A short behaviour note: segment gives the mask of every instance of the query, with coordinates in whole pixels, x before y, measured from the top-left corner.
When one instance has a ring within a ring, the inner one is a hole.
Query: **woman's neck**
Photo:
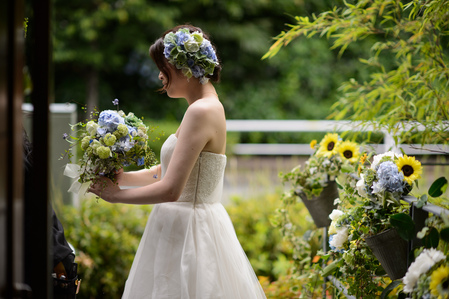
[[[216,90],[212,83],[209,82],[205,84],[204,85],[199,83],[198,82],[199,86],[195,86],[195,88],[191,88],[186,97],[186,99],[189,105],[200,99],[206,98],[211,96],[218,97]]]

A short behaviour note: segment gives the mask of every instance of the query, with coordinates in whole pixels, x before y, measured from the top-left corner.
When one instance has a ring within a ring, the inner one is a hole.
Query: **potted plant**
[[[421,163],[413,157],[391,152],[373,156],[372,165],[366,164],[367,156],[361,157],[361,165],[358,171],[360,178],[351,180],[344,186],[341,196],[340,207],[341,212],[329,215],[333,218],[329,231],[330,237],[330,246],[336,251],[343,251],[343,259],[351,260],[360,248],[371,248],[366,252],[366,256],[372,252],[392,280],[403,277],[407,269],[407,240],[412,239],[415,235],[413,220],[408,216],[409,204],[401,200],[402,196],[409,193],[416,179],[420,177],[422,170]],[[373,271],[378,271],[374,266]],[[346,237],[348,243],[344,243]]]
[[[327,133],[320,143],[315,140],[312,141],[310,145],[314,152],[305,163],[303,167],[299,165],[294,168],[289,172],[281,175],[284,184],[288,182],[293,186],[290,191],[284,194],[284,198],[290,198],[301,199],[309,211],[317,227],[324,227],[329,225],[330,221],[328,216],[335,207],[334,201],[339,196],[335,178],[342,173],[354,172],[360,155],[358,143],[350,141],[342,141],[338,134],[334,133]]]

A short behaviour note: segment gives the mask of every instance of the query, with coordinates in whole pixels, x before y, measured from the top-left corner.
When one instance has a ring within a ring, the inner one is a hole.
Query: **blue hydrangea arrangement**
[[[114,178],[114,171],[127,166],[134,165],[148,167],[154,165],[156,161],[155,156],[148,143],[150,128],[144,124],[142,120],[136,116],[131,112],[126,114],[121,110],[104,110],[93,114],[99,118],[84,122],[80,122],[72,126],[72,130],[77,133],[73,135],[64,134],[64,139],[70,143],[71,147],[67,151],[69,158],[72,157],[71,150],[74,146],[79,145],[83,153],[77,164],[68,164],[66,168],[66,175],[76,178],[78,183],[85,183],[93,180],[100,175],[105,175],[112,179]],[[112,102],[117,105],[119,104],[117,99]],[[71,191],[76,192],[80,190],[72,190],[76,187],[74,185]]]
[[[213,75],[214,69],[219,63],[215,52],[209,40],[206,39],[201,32],[196,31],[192,33],[186,28],[182,28],[175,33],[171,32],[165,35],[164,40],[164,55],[170,63],[178,69],[180,69],[185,76],[190,79],[192,76],[199,79],[202,84],[208,83],[208,75]]]

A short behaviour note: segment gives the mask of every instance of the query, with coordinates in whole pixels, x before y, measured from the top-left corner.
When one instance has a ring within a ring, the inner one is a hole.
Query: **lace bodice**
[[[182,194],[178,200],[178,202],[212,203],[221,201],[225,166],[226,166],[226,156],[219,154],[207,152],[202,152],[199,156],[191,173]],[[161,175],[164,176],[168,166],[178,138],[172,133],[167,139],[163,145],[161,151]]]

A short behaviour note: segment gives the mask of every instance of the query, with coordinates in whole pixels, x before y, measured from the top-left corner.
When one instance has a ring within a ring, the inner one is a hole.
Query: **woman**
[[[199,28],[184,24],[168,31],[150,47],[150,54],[160,71],[159,77],[168,96],[172,98],[185,98],[189,104],[178,130],[165,141],[161,151],[161,164],[150,169],[125,173],[121,171],[116,175],[119,185],[136,185],[140,188],[122,189],[106,178],[90,187],[91,191],[110,203],[155,204],[147,224],[127,281],[123,298],[155,298],[159,299],[190,298],[224,298],[235,299],[266,298],[251,266],[237,238],[228,214],[220,202],[226,161],[225,151],[226,143],[226,123],[224,110],[211,81],[218,83],[221,67],[215,51],[208,38]]]

